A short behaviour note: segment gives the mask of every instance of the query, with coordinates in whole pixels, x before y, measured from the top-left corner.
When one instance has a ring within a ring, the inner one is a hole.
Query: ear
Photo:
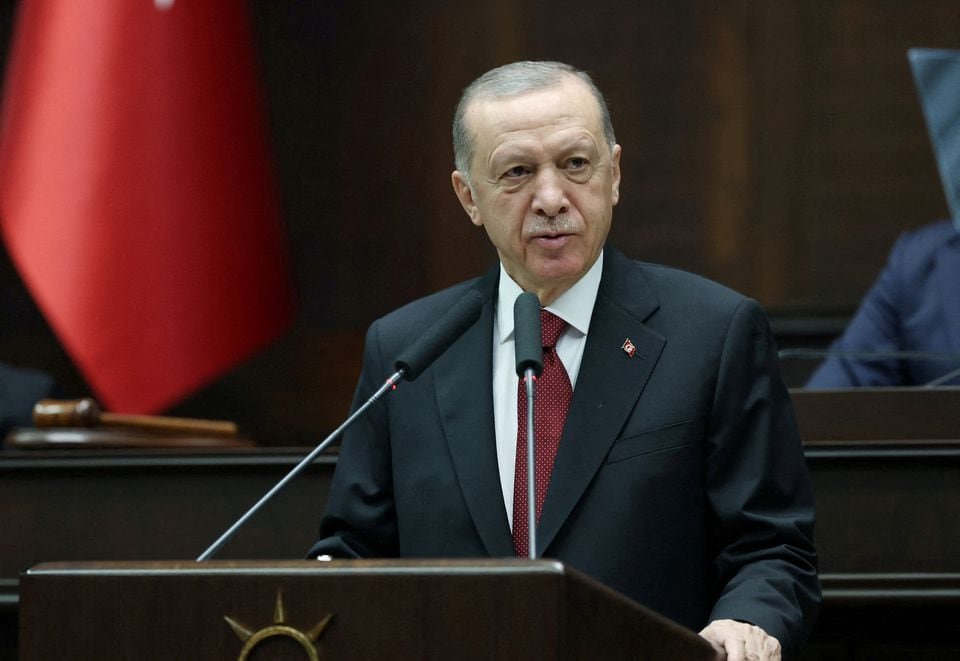
[[[612,150],[611,157],[612,179],[612,203],[615,207],[619,200],[619,190],[621,178],[620,159],[622,150],[620,144],[615,144]]]
[[[483,224],[478,207],[474,199],[474,194],[470,185],[465,175],[456,169],[452,174],[452,184],[457,197],[473,224],[480,227]]]

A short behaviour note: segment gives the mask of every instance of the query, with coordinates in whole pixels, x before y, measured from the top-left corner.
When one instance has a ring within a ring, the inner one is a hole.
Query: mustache
[[[539,216],[525,228],[524,234],[528,237],[534,236],[567,234],[578,233],[581,229],[581,224],[574,218],[567,214],[561,214],[556,216],[547,218]]]

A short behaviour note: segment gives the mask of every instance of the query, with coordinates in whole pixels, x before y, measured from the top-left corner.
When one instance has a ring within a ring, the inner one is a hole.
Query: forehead
[[[547,88],[501,98],[479,98],[470,103],[465,114],[468,126],[473,135],[475,148],[480,152],[491,149],[495,144],[512,138],[531,137],[555,132],[580,129],[585,133],[589,133],[597,142],[601,142],[601,121],[599,105],[586,84],[574,76],[566,76],[560,84]]]

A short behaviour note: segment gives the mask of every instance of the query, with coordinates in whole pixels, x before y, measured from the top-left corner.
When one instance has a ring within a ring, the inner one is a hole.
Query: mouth
[[[555,250],[564,246],[573,239],[574,235],[567,233],[545,233],[531,237],[530,242],[542,248]]]

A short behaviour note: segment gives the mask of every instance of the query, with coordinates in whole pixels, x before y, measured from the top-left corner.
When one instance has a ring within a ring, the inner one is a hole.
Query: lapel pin
[[[630,358],[634,357],[636,351],[636,347],[633,343],[630,338],[626,338],[621,348]]]

